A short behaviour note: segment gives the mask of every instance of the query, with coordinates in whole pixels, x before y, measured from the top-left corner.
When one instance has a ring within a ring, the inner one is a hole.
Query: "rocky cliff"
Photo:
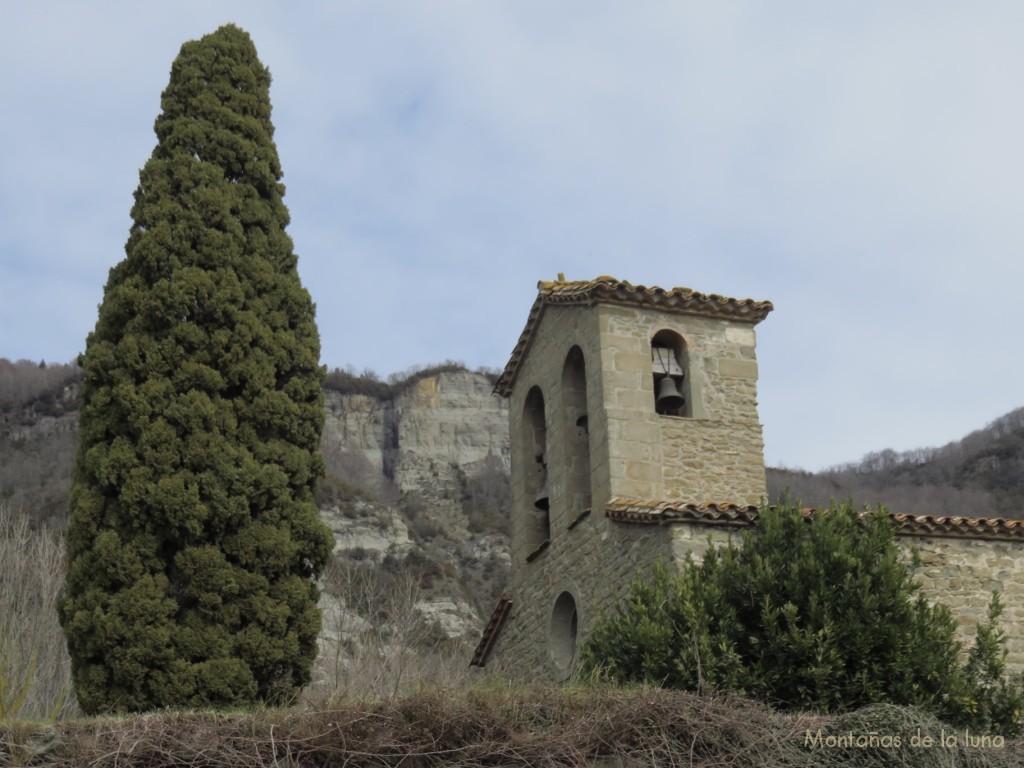
[[[492,383],[486,376],[468,371],[445,371],[396,385],[383,397],[356,393],[348,394],[325,389],[326,420],[322,442],[330,470],[382,498],[414,493],[443,506],[458,499],[466,476],[475,476],[497,464],[508,471],[509,453],[507,402],[491,393]]]
[[[416,643],[437,648],[437,642],[456,643],[455,659],[468,653],[509,574],[508,504],[509,446],[506,401],[492,394],[492,382],[487,376],[463,370],[443,370],[365,392],[325,387],[326,418],[322,442],[328,474],[324,486],[337,492],[320,494],[321,515],[335,536],[335,564],[326,579],[322,604],[325,620],[317,678],[334,686],[345,685],[376,657],[401,657],[405,644]],[[365,620],[374,616],[386,616],[384,623]],[[353,642],[353,627],[362,640]]]

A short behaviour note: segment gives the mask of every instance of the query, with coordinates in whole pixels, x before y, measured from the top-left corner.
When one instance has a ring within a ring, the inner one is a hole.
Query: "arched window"
[[[523,516],[523,522],[527,555],[527,561],[533,558],[550,540],[549,496],[547,470],[547,440],[544,399],[540,388],[535,386],[527,393],[522,424],[522,449],[520,453],[528,463],[523,474],[525,507],[519,511]]]
[[[692,416],[690,399],[688,395],[690,384],[687,367],[687,351],[685,341],[678,333],[668,330],[660,330],[653,337],[651,343],[654,403],[656,412],[663,415]]]
[[[566,446],[567,495],[566,499],[568,516],[567,524],[571,526],[580,516],[591,509],[591,489],[590,448],[585,361],[581,348],[573,345],[566,358],[562,373],[562,409],[565,428]]]
[[[570,676],[577,653],[578,627],[578,618],[576,602],[572,594],[567,591],[562,591],[558,596],[553,607],[549,630],[549,655],[561,680],[566,679]]]

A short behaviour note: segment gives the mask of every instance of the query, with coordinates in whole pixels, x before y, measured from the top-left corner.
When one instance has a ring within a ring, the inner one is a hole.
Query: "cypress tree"
[[[331,553],[331,536],[319,519],[312,490],[324,467],[319,447],[324,415],[316,311],[298,276],[271,120],[270,76],[247,33],[230,24],[201,39],[185,43],[174,63],[155,126],[158,143],[139,176],[125,258],[111,269],[96,325],[79,360],[83,373],[80,442],[74,470],[68,537],[68,573],[60,607],[79,703],[86,712],[135,711],[168,706],[219,707],[288,700],[309,680],[321,623],[315,581]]]

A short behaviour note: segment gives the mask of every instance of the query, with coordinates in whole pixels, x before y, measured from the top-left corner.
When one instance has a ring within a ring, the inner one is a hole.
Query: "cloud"
[[[866,451],[946,442],[1018,405],[1023,364],[1009,351],[1018,313],[1024,235],[1015,210],[1024,163],[1024,110],[1013,96],[1024,59],[1019,43],[1024,10],[1014,4],[892,3],[650,3],[310,3],[297,10],[269,2],[188,2],[159,6],[47,2],[12,9],[0,36],[0,97],[10,118],[0,125],[0,312],[5,328],[0,356],[67,359],[83,347],[109,267],[122,257],[136,175],[155,144],[152,128],[172,60],[183,42],[233,20],[251,33],[274,78],[271,95],[301,276],[317,302],[325,362],[387,372],[452,357],[474,365],[503,365],[526,318],[538,278],[611,275],[637,282],[773,300],[778,308],[759,329],[760,407],[769,462],[814,467],[856,458]]]

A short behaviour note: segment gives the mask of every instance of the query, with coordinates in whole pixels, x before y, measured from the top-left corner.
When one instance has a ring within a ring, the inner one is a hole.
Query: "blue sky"
[[[0,357],[69,361],[85,346],[109,268],[122,258],[138,171],[152,152],[159,98],[180,45],[230,21],[249,31],[274,79],[271,96],[301,277],[317,303],[324,363],[386,373],[451,358],[473,366],[503,367],[524,323],[539,279],[613,276],[633,282],[773,301],[777,309],[758,327],[759,405],[769,464],[816,469],[887,447],[899,450],[945,444],[1024,403],[1022,343],[1024,123],[1024,6],[1018,2],[542,2],[538,0],[402,2],[53,2],[5,3],[0,25]]]

